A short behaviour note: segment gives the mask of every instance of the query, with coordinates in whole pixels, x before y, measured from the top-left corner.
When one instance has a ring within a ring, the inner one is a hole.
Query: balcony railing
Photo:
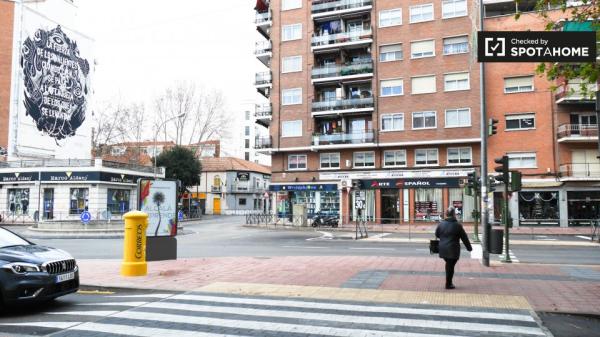
[[[563,124],[558,127],[557,134],[558,139],[562,139],[568,137],[598,137],[598,125],[594,124]]]
[[[261,85],[270,84],[272,81],[272,77],[270,72],[259,72],[261,73],[256,73],[255,78],[255,85]]]
[[[367,131],[347,132],[343,133],[321,134],[313,134],[313,145],[317,146],[320,145],[350,144],[361,144],[370,143],[374,142],[374,134],[373,130],[365,130]]]
[[[259,41],[261,42],[256,42],[255,47],[255,54],[258,55],[265,54],[271,52],[272,52],[272,45],[270,41]]]
[[[587,84],[586,88],[586,92],[583,91],[583,87],[581,83],[572,81],[571,83],[564,85],[558,87],[556,91],[555,96],[556,103],[593,103],[595,98],[594,99],[594,94],[598,89],[598,84]]]
[[[369,59],[364,60],[343,65],[329,65],[318,67],[313,68],[312,73],[312,78],[316,79],[347,76],[362,74],[368,74],[373,72],[373,62]]]
[[[255,117],[260,118],[264,118],[273,116],[272,115],[272,108],[270,104],[264,104],[260,105],[256,105],[255,110]]]
[[[271,21],[272,19],[272,17],[270,11],[266,11],[268,12],[258,13],[256,13],[256,16],[255,23],[258,25],[264,24]]]
[[[272,140],[271,136],[266,136],[268,137],[256,137],[255,140],[255,149],[261,149],[272,148]]]
[[[343,32],[335,34],[315,36],[313,36],[312,41],[312,47],[331,45],[342,43],[359,41],[362,40],[366,40],[372,38],[372,29],[365,29],[363,30],[347,32]]]
[[[359,109],[374,108],[374,101],[373,97],[368,97],[366,98],[362,98],[344,99],[324,101],[314,101],[312,104],[312,112],[335,111],[344,110]]]
[[[563,178],[593,178],[600,179],[600,163],[568,163],[566,164],[560,165],[560,173]]]
[[[314,1],[312,7],[312,14],[316,14],[344,10],[355,8],[359,8],[367,6],[372,6],[372,0],[344,0],[332,1],[324,0],[322,1]]]

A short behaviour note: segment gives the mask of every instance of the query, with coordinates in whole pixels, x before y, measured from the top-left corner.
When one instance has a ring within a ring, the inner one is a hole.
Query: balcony
[[[256,73],[255,78],[255,86],[260,93],[267,98],[271,97],[270,96],[270,90],[272,87],[272,77],[271,72],[259,72],[261,73]]]
[[[597,142],[598,138],[598,125],[594,124],[563,124],[558,127],[557,132],[557,138],[559,143],[578,143]]]
[[[568,163],[566,164],[562,164],[559,169],[561,176],[561,180],[600,180],[600,163]]]
[[[371,29],[364,29],[348,32],[343,32],[335,34],[329,34],[317,36],[313,36],[312,41],[312,51],[317,52],[335,50],[341,48],[349,48],[370,46],[373,41]]]
[[[557,88],[555,95],[556,104],[593,104],[595,101],[595,93],[598,89],[598,84],[587,84],[587,92],[584,94],[581,83],[577,81],[572,80],[569,84],[565,84]]]
[[[263,136],[257,136],[255,139],[255,149],[271,149],[272,147],[272,138],[271,136],[267,136],[261,137]]]
[[[327,148],[334,148],[338,145],[343,145],[343,147],[350,147],[347,145],[356,145],[356,147],[373,144],[374,142],[374,134],[373,130],[368,130],[364,131],[352,132],[347,132],[327,134],[314,134],[312,146],[323,146]]]
[[[255,115],[256,123],[268,128],[271,122],[272,118],[272,108],[271,104],[264,104],[260,105],[256,105],[255,110]]]
[[[264,12],[257,12],[255,22],[257,30],[261,35],[267,39],[270,39],[270,31],[272,24],[272,17],[271,12],[272,11],[268,10]]]
[[[313,1],[312,8],[312,19],[318,19],[333,16],[366,12],[370,12],[372,8],[372,0],[340,0],[336,1],[325,0],[321,1]]]
[[[255,54],[258,60],[262,62],[265,66],[269,67],[272,56],[272,45],[270,41],[260,41],[262,42],[257,42],[255,45]]]
[[[367,97],[365,98],[359,98],[345,99],[322,101],[314,101],[312,104],[312,116],[330,115],[334,114],[336,115],[348,113],[370,112],[374,110],[374,101],[373,97]]]
[[[343,65],[328,65],[320,67],[316,67],[312,69],[312,83],[321,83],[334,81],[353,80],[364,78],[373,78],[373,62],[369,59],[360,61],[348,63]]]

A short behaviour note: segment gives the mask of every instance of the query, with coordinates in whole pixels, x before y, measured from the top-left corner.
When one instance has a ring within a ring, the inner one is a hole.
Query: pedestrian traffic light
[[[521,190],[522,188],[522,173],[518,171],[511,171],[510,174],[511,174],[510,183],[510,191],[512,192],[516,192]]]
[[[509,160],[508,156],[502,156],[501,158],[497,158],[493,161],[497,164],[501,165],[494,168],[495,172],[497,172],[501,174],[496,176],[495,175],[495,180],[499,181],[505,184],[509,184]]]
[[[499,121],[497,119],[491,118],[490,117],[488,124],[488,136],[491,136],[497,133],[497,125]]]
[[[469,172],[467,176],[467,186],[473,189],[477,189],[477,176],[475,171],[471,172]]]

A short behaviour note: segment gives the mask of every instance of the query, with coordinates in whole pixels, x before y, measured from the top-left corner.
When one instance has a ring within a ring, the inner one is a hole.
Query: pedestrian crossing
[[[0,319],[0,335],[14,333],[60,337],[75,336],[79,337],[94,336],[110,337],[121,336],[245,336],[259,337],[280,336],[303,337],[326,336],[346,337],[361,336],[401,337],[406,336],[423,337],[476,336],[523,337],[546,336],[544,330],[528,310],[441,306],[425,304],[396,304],[299,298],[233,295],[228,294],[189,292],[176,294],[145,294],[102,296],[92,301],[79,300],[83,295],[77,295],[71,298],[68,305],[60,305],[43,311],[26,321],[16,322]]]

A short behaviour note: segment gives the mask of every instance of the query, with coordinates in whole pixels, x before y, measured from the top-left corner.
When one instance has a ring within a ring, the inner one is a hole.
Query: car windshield
[[[7,246],[26,245],[30,245],[30,243],[22,238],[11,232],[5,229],[0,227],[0,248],[9,247]]]

